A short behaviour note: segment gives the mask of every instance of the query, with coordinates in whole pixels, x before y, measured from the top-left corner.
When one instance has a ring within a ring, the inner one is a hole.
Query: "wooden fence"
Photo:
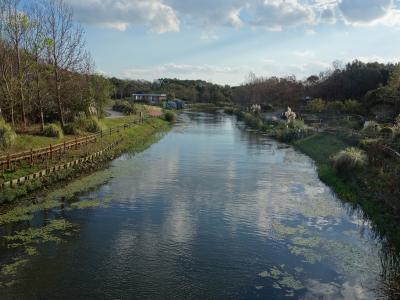
[[[122,129],[130,128],[134,124],[136,124],[143,120],[130,122],[107,130],[102,130],[94,134],[68,141],[54,145],[50,145],[47,147],[42,148],[34,149],[27,151],[0,156],[0,170],[4,171],[6,170],[10,170],[14,167],[16,167],[16,163],[25,161],[33,165],[36,160],[43,157],[48,157],[52,161],[54,154],[65,152],[71,149],[77,150],[79,147],[89,144],[87,143],[97,142],[97,138],[102,138],[107,135],[111,135],[114,133],[118,132]]]
[[[29,181],[42,178],[50,175],[54,173],[69,169],[95,159],[101,156],[106,152],[117,146],[117,145],[121,143],[122,139],[121,139],[112,143],[108,146],[102,150],[83,158],[77,159],[73,161],[64,164],[51,167],[26,176],[21,177],[17,179],[11,180],[0,184],[0,191],[8,187],[12,188],[24,184]]]

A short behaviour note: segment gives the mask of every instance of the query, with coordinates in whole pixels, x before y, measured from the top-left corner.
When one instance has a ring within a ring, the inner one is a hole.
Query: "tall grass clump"
[[[274,131],[275,136],[279,141],[287,143],[290,143],[305,137],[309,135],[312,131],[310,129],[304,122],[304,120],[298,119],[294,119],[285,124],[281,124],[276,127]]]
[[[164,119],[167,121],[173,123],[171,122],[175,122],[176,118],[176,114],[174,112],[170,111],[166,111],[164,114]]]
[[[379,133],[381,129],[381,125],[378,123],[374,121],[366,121],[362,130],[364,132],[369,134],[373,134],[374,135]]]
[[[16,134],[9,124],[8,124],[3,120],[5,119],[0,118],[0,148],[4,149],[10,147],[15,144],[16,136]]]
[[[350,172],[362,169],[367,163],[367,157],[366,153],[362,150],[354,147],[350,147],[343,150],[338,153],[332,157],[332,163],[334,168],[338,174],[344,175],[348,175]]]
[[[61,138],[65,135],[63,135],[63,131],[61,128],[58,124],[53,123],[46,126],[45,127],[43,131],[43,135],[47,137],[52,137],[60,139]]]
[[[87,119],[86,131],[92,133],[96,133],[102,130],[102,125],[98,119],[97,117],[92,116]]]
[[[79,134],[83,132],[87,132],[94,133],[98,132],[102,130],[104,126],[103,125],[98,119],[97,117],[93,116],[88,117],[87,118],[85,114],[81,114],[77,116],[76,116],[73,122],[67,127],[69,128],[64,128],[64,130],[69,130],[68,134]]]

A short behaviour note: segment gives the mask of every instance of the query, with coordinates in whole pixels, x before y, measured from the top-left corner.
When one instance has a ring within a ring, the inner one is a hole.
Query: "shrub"
[[[377,139],[367,138],[366,139],[362,139],[359,143],[359,145],[362,149],[367,151],[372,148],[374,148],[380,145],[382,141],[380,140],[382,139],[375,138]]]
[[[273,105],[271,104],[267,104],[263,106],[264,111],[273,111],[274,109]]]
[[[276,130],[275,131],[275,135],[276,139],[282,142],[289,143],[294,141],[298,139],[298,137],[299,131],[292,128],[281,128]]]
[[[13,146],[11,145],[14,145],[16,138],[16,134],[9,124],[8,126],[8,124],[3,120],[5,119],[0,118],[0,148],[4,148],[3,149]]]
[[[367,157],[366,153],[362,150],[357,148],[352,147],[341,151],[332,158],[332,162],[335,169],[337,173],[344,175],[348,175],[349,172],[361,169],[367,164]]]
[[[68,134],[79,134],[83,131],[94,133],[98,132],[103,129],[102,128],[103,126],[97,117],[92,116],[88,118],[83,114],[81,114],[76,117],[75,118],[73,124],[71,125],[70,132],[73,132]]]
[[[176,118],[175,112],[174,114],[172,111],[166,111],[164,114],[164,119],[167,121],[173,123],[171,122],[175,122]]]
[[[113,110],[123,113],[126,115],[134,114],[136,112],[134,106],[129,103],[129,101],[123,100],[116,100],[114,104],[112,108],[113,108]]]
[[[98,132],[102,130],[102,126],[100,122],[97,118],[93,116],[89,118],[88,117],[86,127],[85,129],[87,132],[94,133]]]
[[[46,126],[45,127],[43,133],[44,136],[51,137],[59,138],[59,139],[63,137],[63,132],[61,128],[58,124],[53,123]]]
[[[364,110],[363,105],[359,102],[355,100],[346,100],[344,103],[344,111],[351,114],[362,114]]]
[[[343,102],[339,101],[331,101],[333,102],[328,102],[326,105],[326,110],[333,113],[340,113],[344,111],[345,111],[345,106]]]
[[[258,129],[256,130],[262,129],[263,125],[263,121],[258,117],[250,113],[244,113],[240,115],[240,119],[244,121],[246,125],[254,129]]]
[[[320,98],[317,98],[312,100],[307,103],[306,110],[310,111],[311,112],[323,112],[326,108],[326,104],[324,100]]]
[[[393,128],[389,127],[384,127],[380,130],[380,134],[383,136],[386,136],[390,138],[392,138],[393,137],[395,132]]]
[[[82,132],[81,131],[78,126],[74,123],[69,123],[65,125],[63,129],[64,133],[64,134],[71,135],[78,135]]]
[[[232,107],[224,107],[224,111],[226,114],[233,115],[237,113],[238,111],[236,108]]]
[[[304,122],[304,120],[298,119],[293,119],[295,120],[291,120],[288,124],[288,127],[294,129],[298,129],[302,130],[306,128],[307,127]]]
[[[366,133],[371,134],[376,134],[380,132],[381,128],[380,124],[374,121],[366,121],[362,130]]]
[[[305,124],[303,120],[297,119],[298,120],[293,120],[284,125],[285,124],[278,125],[275,130],[275,136],[278,140],[286,143],[290,143],[302,138],[303,138],[309,135],[311,131],[309,127],[308,128]]]

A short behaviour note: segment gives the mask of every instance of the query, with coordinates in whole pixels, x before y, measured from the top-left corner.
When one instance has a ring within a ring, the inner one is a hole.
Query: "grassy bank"
[[[116,147],[106,153],[95,161],[87,162],[75,168],[61,171],[44,178],[31,181],[26,184],[13,188],[6,188],[0,192],[0,203],[11,203],[20,198],[33,194],[38,190],[42,191],[47,188],[51,188],[59,182],[67,182],[75,178],[83,176],[103,167],[112,159],[123,152],[130,151],[140,151],[153,141],[155,137],[159,133],[168,130],[169,123],[160,118],[151,118],[146,120],[143,124],[138,124],[114,134],[106,136],[94,143],[89,144],[77,149],[73,149],[67,153],[50,161],[37,161],[33,167],[28,163],[22,166],[16,171],[10,171],[3,173],[0,179],[4,181],[17,178],[31,174],[37,171],[77,159],[85,157],[90,154],[101,150],[117,140],[122,141]],[[136,116],[129,116],[122,118],[104,120],[105,125],[110,128],[125,124],[135,120]],[[43,141],[42,137],[29,136],[30,139],[37,139],[38,144]]]
[[[248,112],[244,112],[237,108],[225,108],[225,113],[234,114],[249,127],[266,133],[278,140],[292,145],[315,161],[319,178],[325,183],[344,201],[351,204],[354,209],[360,207],[367,218],[371,220],[376,232],[385,237],[396,249],[400,249],[400,231],[398,230],[400,222],[399,214],[400,208],[399,199],[399,162],[394,159],[375,152],[367,152],[370,162],[361,168],[352,170],[343,174],[339,174],[332,164],[332,158],[340,152],[351,147],[360,147],[357,141],[344,135],[316,132],[313,128],[306,125],[301,121],[297,121],[292,124],[270,121],[266,122],[262,117]],[[380,165],[376,165],[377,160]]]
[[[387,205],[377,196],[385,186],[384,177],[380,176],[378,171],[374,168],[368,165],[364,169],[355,171],[345,176],[338,175],[332,165],[330,158],[342,150],[350,146],[344,139],[328,133],[320,133],[297,141],[293,143],[295,147],[313,159],[316,163],[318,175],[322,181],[332,188],[339,198],[351,204],[354,208],[361,207],[367,218],[370,219],[377,232],[386,237],[397,249],[400,245],[400,234],[398,227],[400,220],[391,207]]]

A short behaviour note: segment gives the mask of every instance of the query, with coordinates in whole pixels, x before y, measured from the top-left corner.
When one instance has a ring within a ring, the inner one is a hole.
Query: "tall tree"
[[[50,45],[48,55],[48,60],[52,67],[53,75],[55,97],[58,109],[59,119],[62,125],[65,126],[63,90],[71,72],[77,71],[84,60],[84,45],[83,32],[80,26],[73,23],[73,13],[71,8],[65,4],[64,0],[49,0],[46,12],[46,32]]]
[[[13,54],[15,59],[16,79],[18,95],[18,99],[21,106],[21,113],[24,126],[27,126],[26,109],[26,104],[24,90],[24,86],[26,82],[27,73],[25,67],[25,57],[24,48],[26,41],[26,36],[29,29],[29,20],[28,16],[20,12],[18,8],[20,1],[18,0],[3,0],[5,3],[6,12],[5,13],[6,18],[5,27],[6,38],[10,46],[14,52]]]

